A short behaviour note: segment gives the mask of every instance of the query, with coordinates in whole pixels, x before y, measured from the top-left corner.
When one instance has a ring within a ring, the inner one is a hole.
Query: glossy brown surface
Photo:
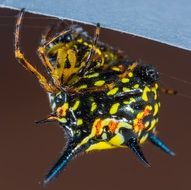
[[[46,173],[57,159],[66,141],[62,130],[55,124],[47,124],[43,126],[37,126],[34,121],[44,118],[50,111],[47,97],[35,78],[18,64],[14,57],[13,40],[14,42],[14,28],[16,11],[12,11],[5,9],[1,9],[0,12],[0,68],[1,104],[0,113],[1,117],[0,134],[0,189],[8,190],[13,189],[26,190],[39,190],[44,188],[40,183]],[[191,157],[190,147],[191,121],[190,114],[191,98],[186,98],[180,95],[174,96],[168,96],[161,93],[161,101],[162,105],[158,129],[160,136],[176,153],[177,157],[170,157],[147,142],[143,148],[146,156],[152,166],[151,168],[146,168],[139,163],[131,151],[123,149],[96,152],[81,156],[71,162],[65,171],[54,181],[45,188],[48,189],[72,189],[84,190],[89,189],[95,190],[110,189],[151,189],[159,190],[168,188],[173,190],[188,189],[190,185]],[[102,40],[125,51],[133,59],[140,59],[147,63],[155,65],[161,73],[165,73],[161,77],[161,84],[166,87],[174,88],[185,95],[191,95],[191,83],[180,81],[171,76],[191,82],[191,76],[190,72],[191,68],[191,52],[186,51],[140,38],[135,37],[106,30],[101,30],[101,40]],[[37,67],[43,69],[35,51],[39,43],[41,35],[47,26],[56,21],[43,17],[27,15],[22,28],[22,48],[28,58]],[[94,28],[88,27],[91,34],[93,34]]]

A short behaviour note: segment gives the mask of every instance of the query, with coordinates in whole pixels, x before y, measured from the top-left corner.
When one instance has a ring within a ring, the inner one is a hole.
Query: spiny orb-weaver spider
[[[20,29],[21,23],[24,13],[24,9],[22,9],[17,18],[15,36],[15,55],[20,64],[35,75],[43,88],[48,94],[52,112],[45,120],[38,121],[42,123],[49,121],[58,121],[60,125],[65,130],[68,140],[67,147],[57,162],[44,179],[44,183],[46,184],[58,175],[73,157],[81,152],[88,152],[94,150],[98,150],[129,147],[142,162],[147,166],[149,165],[140,148],[140,144],[144,143],[148,139],[154,144],[170,155],[175,155],[156,135],[156,125],[158,122],[158,112],[160,107],[159,96],[159,74],[153,66],[144,64],[140,62],[127,60],[119,51],[99,41],[100,28],[98,23],[97,25],[94,38],[90,37],[80,26],[73,25],[68,29],[56,34],[54,37],[48,38],[48,34],[51,30],[42,36],[40,47],[38,49],[38,54],[49,76],[50,80],[48,80],[35,68],[30,63],[25,57],[20,48],[19,43]]]

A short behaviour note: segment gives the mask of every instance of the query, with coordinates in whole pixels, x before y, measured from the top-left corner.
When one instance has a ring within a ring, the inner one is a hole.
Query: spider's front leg
[[[61,36],[62,36],[68,32],[69,32],[69,30],[60,32],[60,33],[49,39],[47,39],[47,36],[51,30],[50,28],[50,31],[49,31],[46,33],[42,35],[41,43],[39,47],[37,52],[38,52],[39,57],[41,60],[43,64],[48,71],[51,75],[51,76],[54,81],[55,85],[59,88],[61,88],[61,84],[62,86],[60,79],[59,74],[58,76],[57,68],[54,68],[50,61],[49,60],[47,55],[46,54],[46,49],[49,45],[50,44],[56,40]]]
[[[25,57],[20,48],[19,41],[20,43],[20,32],[21,24],[23,17],[24,13],[24,9],[22,9],[19,14],[17,18],[16,24],[15,37],[15,56],[19,63],[27,70],[33,73],[37,78],[42,87],[46,90],[45,91],[52,93],[55,93],[57,90],[57,88],[49,83],[45,77],[34,67],[31,64]]]

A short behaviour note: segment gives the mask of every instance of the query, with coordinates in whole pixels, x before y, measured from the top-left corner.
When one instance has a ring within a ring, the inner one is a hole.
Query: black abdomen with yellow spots
[[[81,27],[76,26],[72,26],[68,29],[57,34],[50,38],[49,33],[44,35],[38,51],[39,56],[45,68],[50,79],[49,80],[29,63],[20,49],[19,42],[20,26],[24,11],[22,10],[17,18],[15,37],[15,55],[18,60],[26,69],[34,74],[43,88],[48,94],[52,111],[46,120],[38,121],[42,123],[48,121],[58,121],[61,127],[65,130],[68,140],[66,148],[58,161],[46,176],[44,183],[47,183],[60,173],[61,171],[73,157],[81,152],[86,152],[94,150],[99,150],[117,148],[128,148],[132,150],[139,159],[147,166],[149,165],[142,152],[139,145],[143,143],[148,139],[154,144],[169,154],[175,155],[156,135],[156,125],[158,122],[158,114],[160,106],[159,97],[159,74],[152,65],[148,65],[135,61],[129,61],[119,50],[109,46],[97,40],[101,29],[97,26],[94,38],[90,37]]]

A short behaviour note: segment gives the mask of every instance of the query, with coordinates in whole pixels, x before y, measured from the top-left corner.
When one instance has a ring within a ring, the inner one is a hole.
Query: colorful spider
[[[72,25],[69,29],[61,32],[50,38],[47,37],[49,32],[42,36],[42,40],[38,50],[38,54],[49,76],[50,80],[48,80],[36,69],[31,65],[22,52],[19,45],[20,28],[24,10],[21,10],[17,19],[15,35],[15,55],[20,64],[35,75],[43,88],[48,94],[52,113],[44,120],[39,121],[38,123],[43,123],[47,121],[58,121],[61,127],[63,127],[67,135],[68,139],[67,147],[57,162],[44,179],[45,184],[55,178],[74,156],[82,152],[88,152],[94,150],[98,150],[129,147],[142,162],[147,166],[149,165],[141,150],[140,145],[148,139],[154,144],[170,155],[175,155],[156,135],[156,125],[158,122],[158,112],[160,107],[159,96],[159,74],[152,65],[147,65],[140,62],[127,60],[119,51],[99,41],[100,28],[98,23],[94,38],[91,38],[81,27]]]

